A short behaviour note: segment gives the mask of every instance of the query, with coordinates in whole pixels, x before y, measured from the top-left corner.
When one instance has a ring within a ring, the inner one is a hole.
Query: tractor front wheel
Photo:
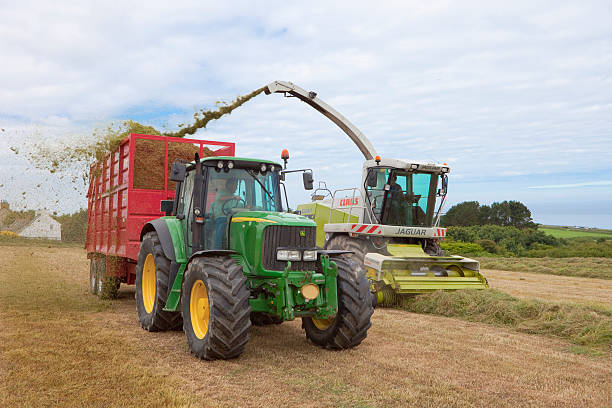
[[[153,231],[145,234],[141,243],[136,270],[136,298],[138,318],[142,327],[149,331],[179,330],[182,323],[180,312],[174,312],[164,311],[168,293],[169,284],[170,260],[165,256],[157,233]]]
[[[302,326],[305,330],[307,338],[320,347],[332,349],[345,349],[354,347],[361,343],[366,336],[371,323],[370,319],[373,313],[373,309],[370,296],[369,282],[362,267],[349,258],[338,257],[332,260],[338,265],[338,312],[334,318],[326,319],[319,319],[308,317],[302,318]]]
[[[251,309],[249,301],[249,291],[246,286],[246,278],[243,273],[242,267],[233,258],[222,256],[202,257],[194,259],[190,262],[183,280],[182,291],[181,311],[183,318],[183,327],[191,352],[201,359],[211,360],[220,359],[228,359],[238,357],[244,350],[249,338],[250,319]]]

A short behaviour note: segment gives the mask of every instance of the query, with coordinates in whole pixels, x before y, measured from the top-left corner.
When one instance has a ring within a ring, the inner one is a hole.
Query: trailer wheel
[[[246,286],[246,278],[239,263],[230,257],[200,257],[191,261],[185,274],[182,286],[182,295],[181,310],[183,318],[183,326],[191,352],[201,359],[211,360],[220,359],[228,359],[238,357],[244,350],[249,338],[250,318],[251,310],[249,300],[249,292]]]
[[[370,285],[363,268],[349,258],[342,258],[338,257],[333,259],[338,267],[338,312],[334,318],[326,319],[317,319],[309,317],[302,318],[302,326],[305,330],[307,338],[320,347],[331,349],[345,349],[355,347],[366,338],[368,329],[371,325],[371,318],[373,311],[369,289]]]
[[[90,259],[90,273],[89,277],[90,287],[90,293],[94,295],[98,294],[98,285],[97,266],[97,262],[93,256]]]
[[[169,312],[163,310],[167,298],[169,286],[170,260],[165,256],[156,232],[152,231],[145,234],[141,243],[136,270],[136,299],[138,319],[142,327],[149,331],[160,331],[180,329],[182,321],[180,312]]]
[[[283,320],[267,313],[261,312],[251,312],[250,318],[252,326],[256,326],[277,325],[283,323]]]

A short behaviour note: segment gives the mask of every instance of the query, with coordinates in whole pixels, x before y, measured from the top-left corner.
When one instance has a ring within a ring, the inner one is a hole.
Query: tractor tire
[[[373,311],[369,282],[365,275],[365,270],[349,258],[336,257],[332,260],[338,265],[338,313],[334,318],[322,320],[306,317],[302,318],[302,326],[305,330],[307,338],[315,344],[321,347],[331,349],[348,349],[358,345],[367,337],[367,332],[371,325],[371,318]]]
[[[347,235],[336,235],[326,244],[326,249],[343,250],[349,250],[353,252],[352,254],[341,255],[344,257],[348,257],[358,264],[360,267],[365,268],[364,263],[365,255],[369,252],[374,252],[375,248],[371,245],[367,239],[357,238],[352,238]],[[373,307],[376,307],[378,303],[376,293],[371,293],[370,300]]]
[[[183,318],[183,327],[190,350],[197,358],[209,360],[237,358],[243,352],[249,339],[249,334],[251,309],[249,301],[249,291],[246,286],[246,278],[243,273],[242,267],[232,258],[224,256],[200,257],[191,261],[185,274],[182,286],[182,295],[181,310]]]
[[[140,248],[136,270],[136,300],[138,319],[141,325],[145,330],[152,331],[179,330],[182,324],[181,312],[174,312],[164,311],[169,290],[170,261],[165,255],[156,232],[152,231],[144,235]]]
[[[89,283],[90,281],[89,289],[91,294],[96,295],[97,295],[98,291],[98,283],[97,266],[97,262],[95,258],[91,256],[90,261],[90,268]]]
[[[251,323],[253,326],[257,326],[276,325],[283,323],[283,320],[275,316],[271,315],[267,313],[259,312],[252,312],[250,316]]]

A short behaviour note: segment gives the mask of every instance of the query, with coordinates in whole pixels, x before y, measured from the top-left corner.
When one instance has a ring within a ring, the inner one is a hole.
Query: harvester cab
[[[319,347],[340,349],[354,347],[366,337],[372,311],[368,281],[363,270],[342,251],[316,249],[315,236],[316,223],[306,217],[282,211],[281,182],[285,174],[298,170],[284,170],[280,164],[265,160],[231,157],[209,157],[201,159],[197,158],[189,164],[174,162],[170,178],[177,184],[174,200],[162,201],[162,208],[171,214],[145,224],[141,234],[142,239],[136,272],[136,295],[139,320],[143,328],[151,331],[173,329],[182,323],[191,352],[202,359],[224,359],[236,357],[244,351],[250,325],[277,324],[300,316],[308,338]],[[312,172],[305,171],[304,186],[312,189]]]
[[[380,157],[367,137],[353,124],[341,114],[317,97],[317,92],[309,92],[290,82],[276,81],[267,86],[266,94],[281,93],[289,97],[295,97],[311,106],[335,123],[357,146],[366,159],[363,167],[361,187],[336,190],[329,199],[324,198],[297,206],[301,213],[317,222],[317,244],[329,249],[350,250],[354,260],[365,267],[378,303],[391,304],[399,300],[400,295],[430,292],[434,290],[481,289],[487,287],[486,279],[479,273],[479,262],[459,256],[445,256],[438,243],[446,236],[446,229],[439,227],[440,217],[447,194],[449,166],[443,164],[409,161]]]

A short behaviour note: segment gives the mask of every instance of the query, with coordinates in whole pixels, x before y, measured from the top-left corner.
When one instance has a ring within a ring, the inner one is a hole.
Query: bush
[[[492,240],[484,239],[480,239],[482,240],[476,240],[475,243],[481,246],[483,249],[485,251],[492,254],[498,254],[501,252],[501,248]]]
[[[529,249],[555,248],[561,246],[568,241],[553,237],[535,229],[525,228],[521,229],[516,227],[493,225],[484,225],[480,226],[460,227],[448,227],[447,233],[447,237],[454,241],[477,243],[487,252],[494,254],[508,254],[517,256],[524,255]]]
[[[487,252],[478,244],[474,243],[457,241],[450,241],[441,243],[441,248],[451,255],[472,256],[486,256]]]

